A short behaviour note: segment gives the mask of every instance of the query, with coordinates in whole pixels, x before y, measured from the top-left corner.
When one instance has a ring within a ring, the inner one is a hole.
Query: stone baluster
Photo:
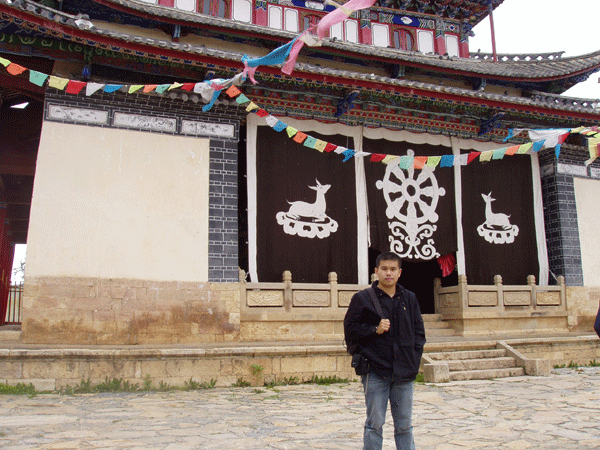
[[[503,288],[502,281],[503,283],[502,276],[500,275],[495,275],[494,278],[494,284],[497,290],[497,294],[498,302],[496,306],[501,310],[504,310],[504,301]]]
[[[530,304],[533,309],[537,308],[537,294],[536,283],[536,279],[534,275],[529,275],[527,278],[527,283],[530,288],[531,298]]]
[[[283,271],[284,294],[284,305],[285,311],[291,311],[293,302],[292,279],[292,275],[290,271]]]
[[[328,279],[330,286],[330,306],[332,309],[337,310],[339,305],[338,290],[338,278],[336,272],[330,272],[328,275]]]

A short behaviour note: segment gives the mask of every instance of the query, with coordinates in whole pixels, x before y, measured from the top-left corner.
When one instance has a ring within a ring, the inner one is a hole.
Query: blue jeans
[[[367,412],[367,417],[364,429],[364,450],[381,450],[383,443],[383,426],[385,422],[386,412],[389,399],[394,425],[394,436],[397,450],[415,450],[412,422],[413,388],[413,382],[395,382],[390,378],[382,378],[373,372],[362,376]]]

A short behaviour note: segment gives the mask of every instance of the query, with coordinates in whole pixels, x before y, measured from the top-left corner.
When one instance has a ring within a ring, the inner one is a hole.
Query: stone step
[[[440,322],[442,321],[442,317],[441,314],[423,314],[422,316],[423,320],[425,323],[432,322]]]
[[[516,362],[514,358],[510,357],[503,357],[499,358],[491,358],[459,360],[451,360],[445,361],[448,365],[450,372],[471,371],[494,369],[504,369],[516,367]]]
[[[524,376],[524,369],[520,367],[511,367],[513,368],[494,369],[459,371],[451,371],[449,375],[450,381],[475,380],[480,380],[500,378],[504,378],[514,376]]]
[[[426,326],[425,329],[427,338],[434,337],[438,337],[455,336],[455,330],[450,328],[437,328],[431,329]]]
[[[450,325],[446,322],[442,322],[440,321],[438,322],[424,322],[425,329],[452,329]]]
[[[0,330],[0,342],[9,342],[20,341],[21,334],[21,330]]]
[[[503,349],[487,348],[489,349],[469,350],[452,351],[442,352],[428,352],[427,355],[432,359],[438,361],[462,360],[492,358],[505,357],[507,352]]]

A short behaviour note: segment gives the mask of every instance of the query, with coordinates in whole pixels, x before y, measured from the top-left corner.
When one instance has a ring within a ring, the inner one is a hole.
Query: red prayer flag
[[[329,153],[330,152],[336,149],[338,146],[331,143],[327,143],[327,144],[324,149],[324,151]]]
[[[382,154],[372,153],[370,160],[372,162],[380,162],[388,155]]]
[[[195,83],[184,83],[180,88],[180,89],[188,91],[193,91],[194,87],[195,87]]]
[[[269,115],[269,113],[263,109],[262,108],[258,110],[257,109],[256,114],[260,117],[265,117]]]
[[[85,87],[87,83],[85,82],[80,81],[70,80],[67,85],[66,88],[66,93],[73,94],[77,94]]]
[[[467,164],[469,164],[481,154],[481,152],[475,151],[474,151],[470,153],[469,152]]]

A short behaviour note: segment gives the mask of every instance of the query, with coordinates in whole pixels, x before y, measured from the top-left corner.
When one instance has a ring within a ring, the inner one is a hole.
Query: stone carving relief
[[[225,124],[201,122],[186,120],[182,120],[182,133],[200,136],[211,136],[233,138],[235,134],[235,126],[230,124]]]
[[[294,291],[293,296],[293,306],[316,307],[326,307],[330,306],[330,296],[329,292],[307,291]]]
[[[554,306],[560,306],[560,292],[537,292],[536,299],[537,305]]]
[[[89,124],[108,124],[108,112],[106,111],[77,108],[61,106],[61,105],[50,104],[48,107],[48,119]]]
[[[283,292],[256,291],[247,291],[247,305],[250,306],[266,307],[271,306],[283,306],[284,302],[283,296]]]
[[[504,306],[529,306],[531,302],[531,297],[529,292],[504,292]]]
[[[497,306],[497,301],[498,297],[496,292],[469,292],[469,306]]]
[[[176,119],[141,115],[115,112],[112,125],[147,130],[169,132],[176,132]]]

